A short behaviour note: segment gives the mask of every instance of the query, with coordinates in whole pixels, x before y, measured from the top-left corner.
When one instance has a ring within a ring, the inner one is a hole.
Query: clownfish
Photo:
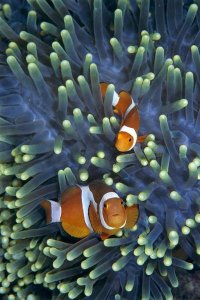
[[[146,136],[142,136],[138,137],[138,132],[140,124],[140,118],[138,108],[134,101],[128,92],[122,91],[118,95],[114,90],[112,105],[114,108],[114,112],[122,118],[120,129],[116,137],[115,142],[115,146],[119,152],[126,152],[132,150],[136,143],[140,143],[145,140]],[[103,99],[104,98],[109,84],[107,83],[101,83],[100,88]]]
[[[106,239],[111,235],[116,234],[120,228],[125,228],[130,229],[135,225],[138,219],[139,213],[138,205],[134,205],[130,207],[125,207],[122,199],[111,188],[101,181],[93,181],[87,186],[83,186],[77,185],[65,190],[61,196],[61,199],[60,203],[49,200],[43,200],[41,203],[46,215],[46,219],[47,223],[60,222],[63,230],[72,237],[79,238],[84,238],[93,232],[99,234],[102,240]]]

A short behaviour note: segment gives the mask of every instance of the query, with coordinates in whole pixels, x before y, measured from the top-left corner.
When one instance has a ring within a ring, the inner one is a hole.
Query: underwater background
[[[175,0],[109,0],[0,0],[0,201],[0,298],[8,300],[23,299],[31,300],[42,299],[134,300],[165,299],[199,299],[200,227],[200,103],[199,99],[200,89],[200,0],[189,1]],[[76,183],[84,185],[95,179],[102,179],[122,197],[128,206],[138,203],[140,211],[139,221],[131,231],[124,230],[103,242],[95,234],[76,242],[68,239],[57,224],[47,225],[39,202],[46,198],[58,201],[63,190]],[[114,91],[127,90],[139,107],[141,121],[140,134],[147,134],[146,142],[136,145],[130,153],[119,153],[112,144],[119,129],[119,119],[113,114],[112,99]],[[100,81],[110,83],[104,104],[102,100],[99,86]]]

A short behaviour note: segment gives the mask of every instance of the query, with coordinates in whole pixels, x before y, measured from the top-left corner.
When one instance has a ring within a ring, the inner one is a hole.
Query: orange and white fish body
[[[143,142],[146,136],[142,136],[138,137],[138,132],[140,124],[140,118],[138,108],[134,101],[130,95],[130,94],[124,91],[121,91],[118,95],[114,90],[112,105],[114,108],[114,112],[119,115],[122,119],[121,126],[119,131],[116,137],[115,144],[116,149],[121,152],[126,152],[132,150],[136,143],[137,142]],[[108,83],[102,83],[101,82],[100,87],[103,99],[104,98],[108,87]]]
[[[100,181],[95,181],[86,186],[75,186],[68,189],[62,194],[60,203],[54,202],[56,201],[46,200],[42,201],[41,205],[44,209],[46,214],[47,223],[60,222],[64,231],[73,237],[79,238],[83,238],[94,232],[100,234],[102,240],[118,232],[120,228],[132,228],[138,220],[139,210],[137,205],[130,207],[125,207],[122,199],[109,187],[104,183]]]

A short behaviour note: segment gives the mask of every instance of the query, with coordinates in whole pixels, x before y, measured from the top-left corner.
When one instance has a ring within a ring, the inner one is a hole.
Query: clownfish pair
[[[112,105],[114,108],[114,112],[119,115],[122,119],[121,126],[115,140],[115,146],[119,152],[126,152],[132,150],[136,143],[140,143],[144,141],[146,137],[147,136],[139,136],[138,138],[138,132],[140,124],[140,120],[138,108],[131,96],[126,92],[122,90],[119,94],[119,96],[114,90]],[[109,84],[105,83],[101,83],[100,86],[102,96],[104,99]]]
[[[42,201],[41,204],[45,211],[47,223],[60,222],[63,229],[66,233],[73,237],[79,238],[83,238],[87,236],[92,232],[98,233],[103,241],[111,235],[116,234],[120,228],[125,228],[129,229],[133,227],[137,221],[139,213],[138,205],[134,205],[130,207],[125,207],[123,201],[111,188],[101,181],[94,181],[87,186],[82,186],[76,185],[64,191],[61,197],[61,202],[59,203],[49,200]]]

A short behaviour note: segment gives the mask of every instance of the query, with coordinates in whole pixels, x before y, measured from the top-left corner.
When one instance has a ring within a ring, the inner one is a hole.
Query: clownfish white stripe
[[[113,198],[119,198],[119,197],[116,193],[112,192],[109,192],[105,194],[104,195],[101,200],[99,204],[99,212],[101,223],[103,226],[105,228],[109,230],[111,230],[115,229],[115,228],[108,225],[105,221],[103,215],[103,207],[106,200]]]
[[[132,102],[127,109],[123,117],[123,120],[125,120],[130,111],[137,105],[135,103],[132,98]]]
[[[114,107],[118,104],[120,98],[118,94],[114,91],[113,95],[113,99],[112,104]]]
[[[100,204],[102,200],[103,202],[103,203],[107,200],[113,198],[119,198],[119,196],[114,192],[109,192],[105,194],[104,195],[101,200],[100,202]]]
[[[91,233],[92,232],[94,231],[89,218],[89,207],[92,202],[96,211],[97,209],[97,205],[94,199],[93,195],[88,186],[79,186],[80,190],[81,188],[82,196],[81,194],[82,202],[82,206],[83,210],[84,220],[87,226]]]
[[[134,128],[129,127],[125,125],[123,125],[120,130],[121,133],[121,131],[126,132],[132,136],[133,138],[133,144],[128,150],[128,151],[132,149],[133,149],[134,145],[135,146],[137,139],[137,134]]]
[[[52,223],[56,222],[60,222],[61,214],[61,208],[60,204],[54,201],[48,200],[49,203],[50,201],[51,209],[51,221]]]

